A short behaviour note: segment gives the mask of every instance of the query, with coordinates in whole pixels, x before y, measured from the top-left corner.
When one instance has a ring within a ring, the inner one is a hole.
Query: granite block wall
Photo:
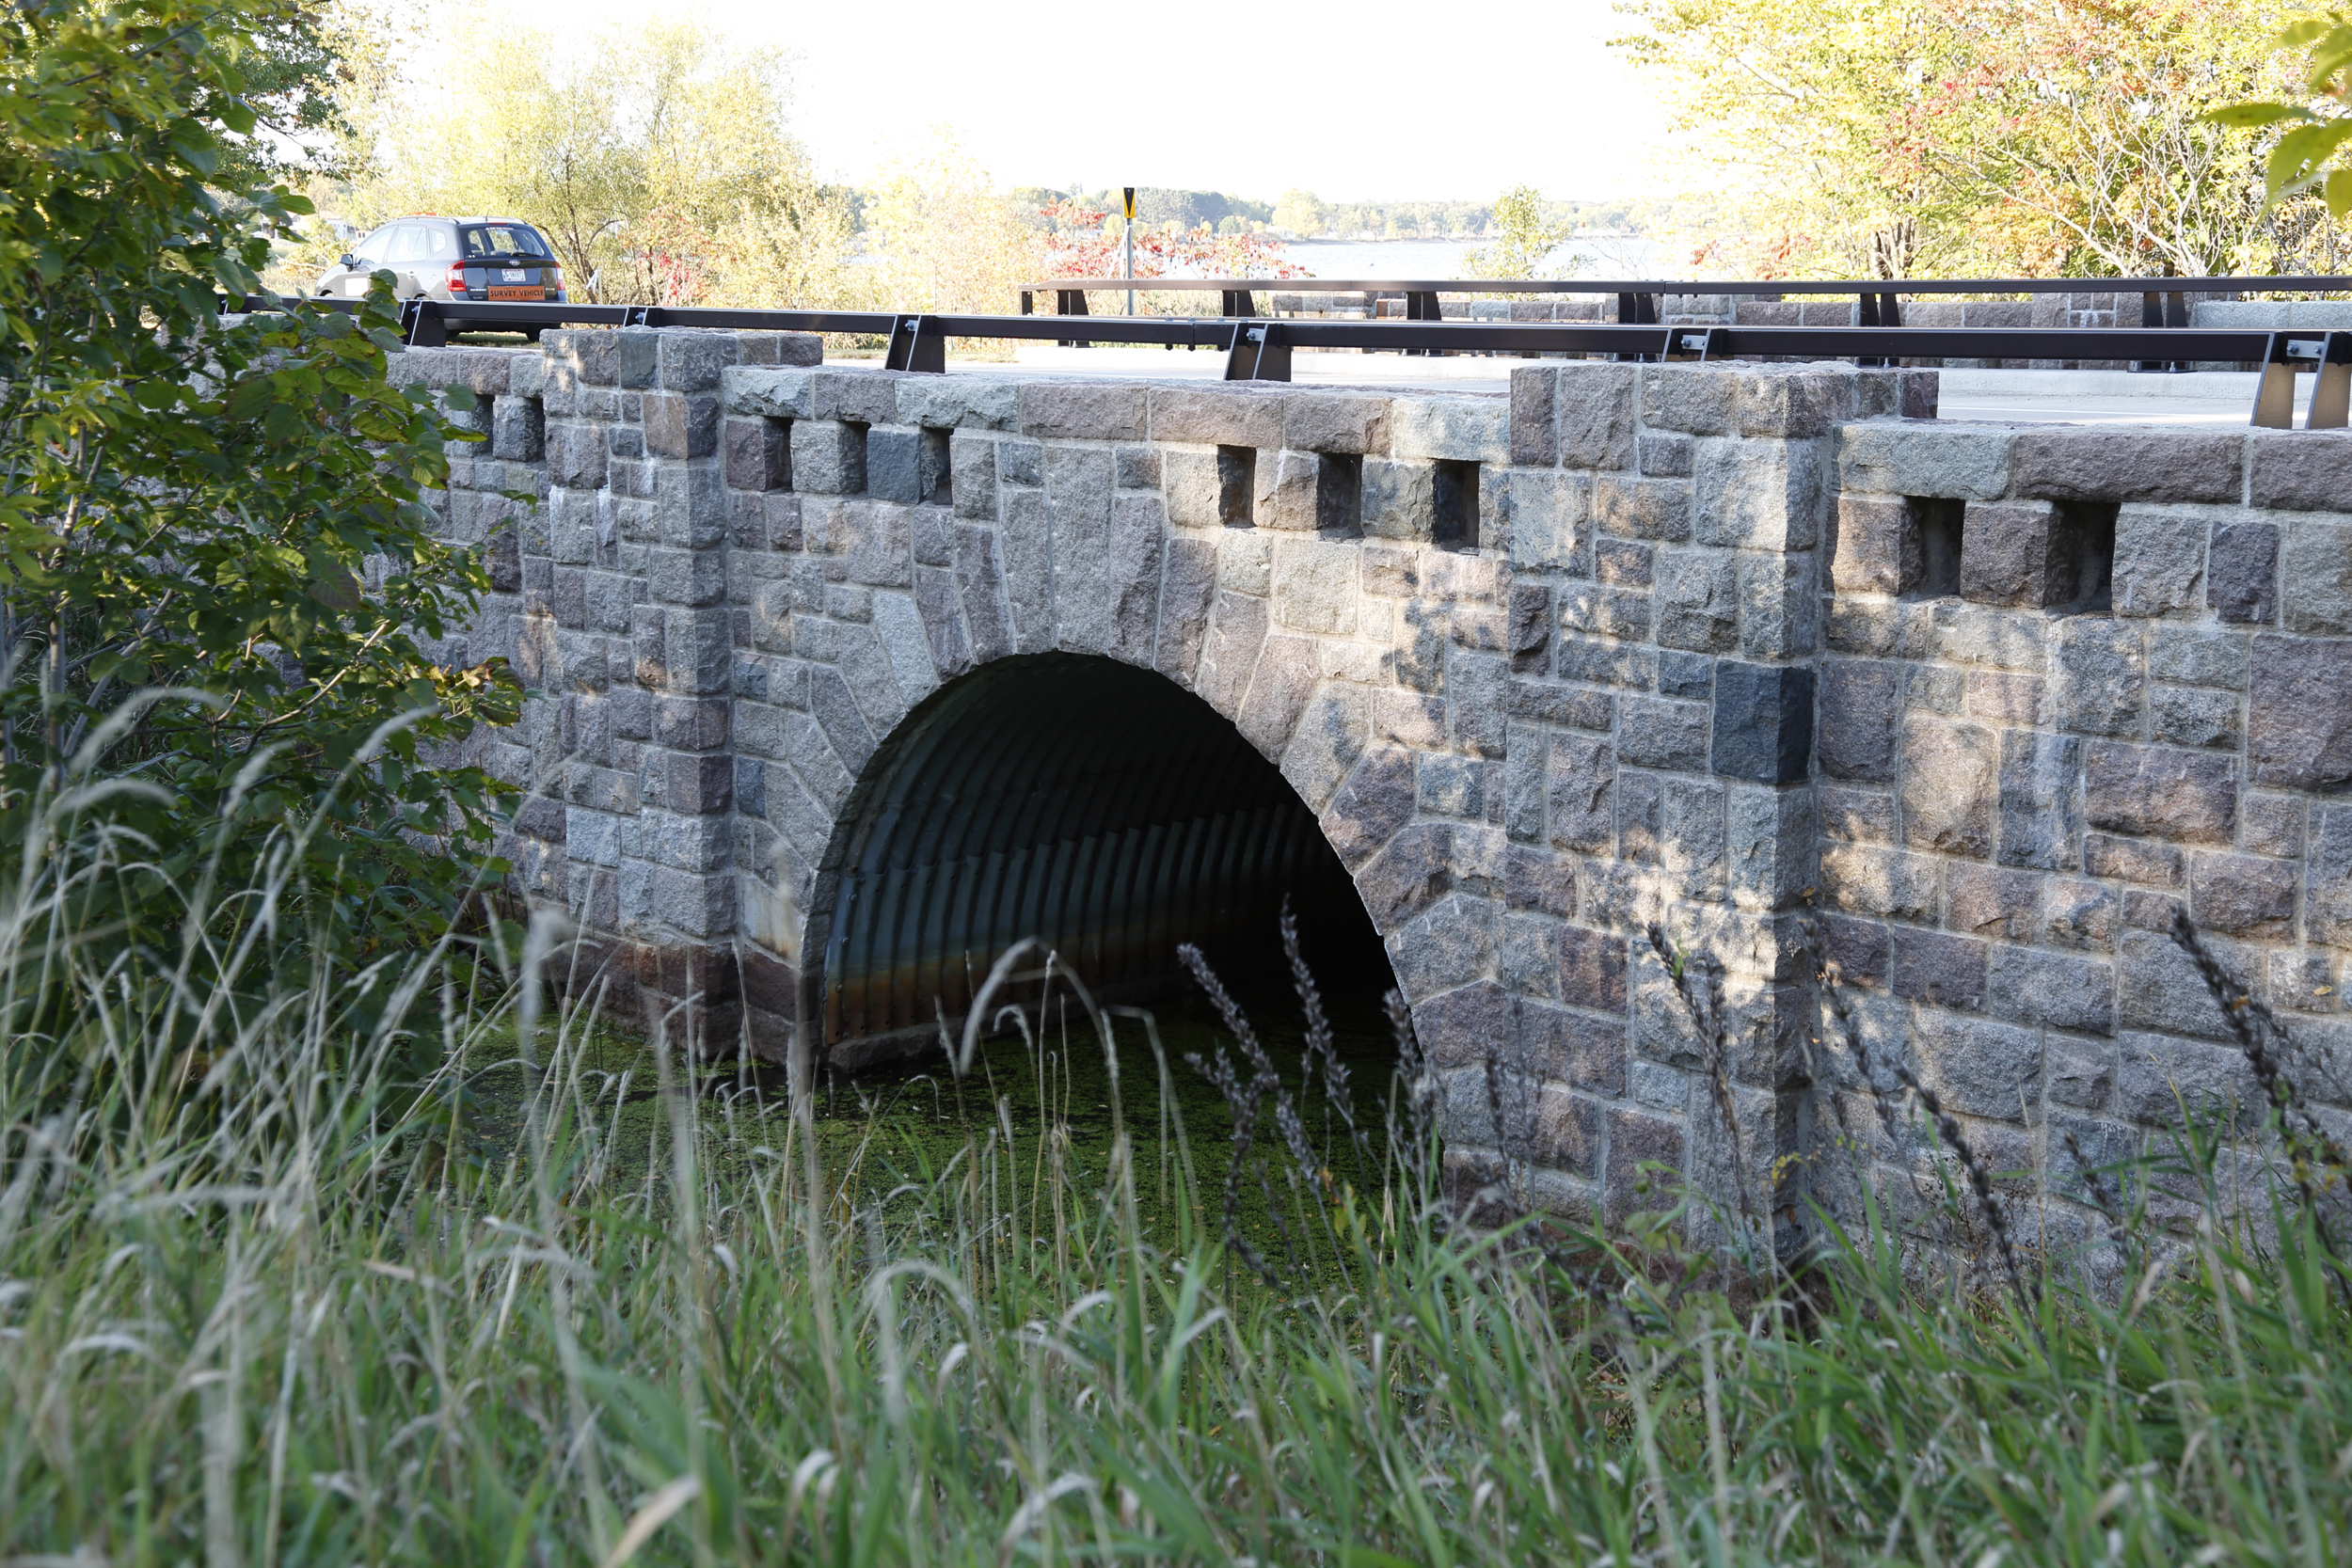
[[[1807,922],[1836,964],[1881,1080],[1902,1063],[1934,1085],[2036,1213],[2070,1225],[2074,1151],[2112,1157],[2162,1124],[2182,1094],[2245,1092],[2224,1027],[2162,927],[2185,908],[2319,1056],[2351,1046],[2339,991],[2352,922],[2352,436],[1965,425],[1936,420],[1932,371],[1531,361],[1501,397],[887,372],[816,365],[814,339],[636,328],[549,334],[538,350],[414,353],[405,374],[488,393],[444,503],[452,535],[485,547],[496,584],[467,651],[511,656],[534,693],[516,733],[482,737],[492,764],[528,790],[510,844],[520,892],[572,914],[617,996],[691,1029],[707,1049],[784,1050],[840,831],[907,715],[945,683],[1004,656],[1056,649],[1123,661],[1196,692],[1281,768],[1354,879],[1444,1085],[1450,1180],[1464,1196],[1495,1180],[1563,1214],[1616,1214],[1654,1200],[1654,1162],[1795,1243],[1806,1197],[1850,1203],[1855,1156],[1897,1187],[1925,1153],[1877,1126],[1861,1064],[1820,1015]],[[1668,958],[1686,953],[1719,974],[1725,1096]]]

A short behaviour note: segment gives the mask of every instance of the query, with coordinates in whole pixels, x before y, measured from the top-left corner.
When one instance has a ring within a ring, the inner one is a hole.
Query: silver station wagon
[[[561,267],[541,235],[530,225],[511,218],[418,216],[403,217],[378,227],[316,281],[313,293],[327,297],[363,297],[373,271],[389,270],[395,275],[394,294],[399,299],[421,297],[456,301],[550,303],[566,301]],[[466,323],[460,331],[523,331],[535,341],[541,328],[535,325],[485,321]]]

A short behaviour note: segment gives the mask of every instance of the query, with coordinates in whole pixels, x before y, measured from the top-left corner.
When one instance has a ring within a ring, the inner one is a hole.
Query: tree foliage
[[[1503,194],[1495,203],[1493,223],[1498,234],[1491,244],[1464,254],[1462,265],[1466,277],[1495,278],[1533,278],[1547,276],[1544,269],[1550,255],[1572,232],[1571,225],[1553,220],[1540,193],[1531,186],[1520,185]]]
[[[2310,46],[2310,57],[2295,91],[2300,102],[2251,102],[2226,105],[2211,112],[2207,118],[2224,126],[2279,131],[2265,168],[2265,199],[2273,205],[2317,190],[2330,217],[2341,220],[2352,214],[2352,167],[2346,165],[2344,148],[2352,137],[2352,13],[2333,11],[2298,20],[2280,31],[2274,41],[2281,51]]]
[[[262,120],[249,94],[269,78],[263,39],[298,14],[269,0],[229,8],[199,0],[54,0],[11,8],[0,24],[0,821],[20,845],[59,792],[113,777],[99,816],[148,845],[149,883],[190,878],[214,855],[230,876],[262,851],[270,825],[303,819],[307,886],[342,916],[330,927],[361,943],[443,922],[486,856],[497,789],[479,768],[435,760],[478,721],[510,719],[516,693],[501,663],[445,670],[426,644],[457,630],[486,581],[474,556],[436,540],[426,499],[446,483],[445,441],[460,436],[424,397],[387,379],[395,321],[382,289],[358,318],[311,311],[221,318],[215,293],[253,293],[273,239],[308,204],[280,185],[215,188]],[[135,929],[149,895],[135,879],[114,893]]]
[[[1807,272],[1887,277],[2019,271],[2058,275],[2204,274],[2331,264],[2336,234],[2264,201],[2262,169],[2277,135],[2255,123],[2217,123],[2208,111],[2255,95],[2280,77],[2268,45],[2286,10],[2282,0],[1634,0],[1637,31],[1617,42],[1664,78],[1711,180],[1742,212],[1736,243],[1716,245],[1706,258],[1769,276]]]
[[[823,188],[787,124],[788,94],[783,58],[772,49],[739,46],[706,19],[688,14],[652,17],[581,38],[481,17],[437,31],[433,54],[405,75],[381,82],[352,105],[373,147],[378,172],[350,193],[355,216],[370,222],[407,211],[512,215],[540,226],[564,263],[572,297],[677,305],[722,304],[780,308],[834,302],[840,291],[850,219],[839,194]]]

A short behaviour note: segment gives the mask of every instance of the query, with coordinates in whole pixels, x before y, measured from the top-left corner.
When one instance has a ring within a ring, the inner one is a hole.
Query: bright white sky
[[[1626,24],[1606,0],[1490,0],[1473,7],[1332,4],[1332,0],[1245,0],[1241,5],[940,3],[930,0],[858,4],[704,0],[702,8],[731,34],[780,44],[795,54],[796,129],[828,181],[865,182],[897,147],[947,123],[1000,185],[1143,185],[1219,190],[1267,201],[1298,185],[1326,199],[1485,199],[1522,182],[1562,200],[1643,194],[1645,158],[1661,129],[1652,95],[1602,42]],[[626,23],[645,13],[644,0],[566,0],[564,18]],[[540,0],[506,0],[541,26],[552,19]]]

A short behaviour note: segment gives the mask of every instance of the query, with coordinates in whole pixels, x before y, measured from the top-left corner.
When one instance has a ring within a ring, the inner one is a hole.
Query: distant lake
[[[1462,277],[1464,253],[1479,247],[1481,242],[1461,240],[1401,240],[1370,242],[1295,241],[1285,245],[1285,256],[1316,277],[1329,278],[1449,278]],[[1583,258],[1582,273],[1600,278],[1656,277],[1664,267],[1664,247],[1653,241],[1636,236],[1585,236],[1573,239],[1549,255],[1542,272],[1560,273],[1573,259]]]

